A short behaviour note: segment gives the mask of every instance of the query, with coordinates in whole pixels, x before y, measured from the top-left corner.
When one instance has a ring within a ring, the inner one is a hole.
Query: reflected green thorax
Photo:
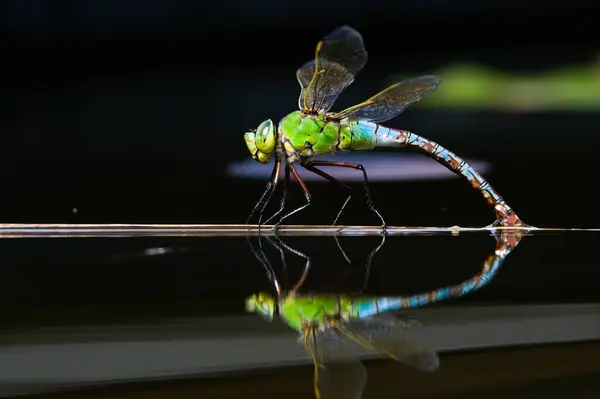
[[[335,318],[341,316],[343,309],[342,303],[347,301],[340,297],[326,296],[297,296],[284,298],[280,303],[280,315],[289,326],[299,331],[306,325],[320,325],[326,323],[327,319]]]
[[[248,311],[255,311],[271,321],[275,314],[275,307],[276,301],[278,306],[278,316],[289,326],[298,331],[302,331],[304,327],[311,326],[319,326],[327,323],[327,321],[341,316],[346,318],[348,306],[351,302],[349,298],[337,296],[297,295],[289,296],[282,298],[277,302],[277,299],[265,293],[250,296],[245,304]]]

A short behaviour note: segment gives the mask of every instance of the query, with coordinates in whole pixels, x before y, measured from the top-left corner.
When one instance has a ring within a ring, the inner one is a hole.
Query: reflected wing
[[[315,397],[323,399],[360,399],[366,384],[367,375],[365,367],[356,356],[356,347],[334,328],[324,329],[305,333],[304,345],[309,355],[312,359],[315,367],[314,381]]]
[[[341,119],[345,118],[356,119],[362,119],[373,122],[379,123],[394,118],[402,112],[411,104],[420,100],[427,94],[434,90],[440,81],[437,77],[428,75],[413,79],[406,80],[395,84],[377,94],[363,102],[339,112],[333,117]]]
[[[353,82],[355,74],[363,68],[368,58],[361,35],[351,27],[344,26],[334,30],[322,39],[317,45],[314,59],[306,63],[298,69],[296,75],[301,87],[301,92],[299,100],[299,108],[307,111],[318,111],[327,112],[332,106],[341,92]]]
[[[419,324],[412,321],[409,322],[398,319],[388,315],[384,316],[382,315],[363,319],[352,319],[341,324],[340,328],[345,335],[364,346],[381,354],[389,356],[398,361],[423,371],[436,371],[439,367],[439,358],[436,352],[430,349],[424,345],[409,337],[405,333],[406,329]]]

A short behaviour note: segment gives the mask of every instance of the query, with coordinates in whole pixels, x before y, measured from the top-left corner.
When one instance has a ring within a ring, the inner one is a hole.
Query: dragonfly
[[[261,122],[256,129],[252,129],[244,134],[245,143],[253,159],[267,165],[274,158],[274,164],[270,178],[263,193],[247,219],[246,224],[258,213],[258,227],[279,217],[273,227],[275,231],[284,220],[310,206],[313,201],[310,191],[296,170],[296,164],[335,185],[345,192],[346,197],[332,224],[336,225],[346,206],[353,195],[353,188],[320,169],[324,167],[351,168],[361,172],[368,207],[381,223],[381,227],[384,231],[387,223],[375,206],[370,191],[367,171],[363,165],[341,161],[318,160],[314,157],[337,152],[373,150],[377,147],[393,147],[412,148],[424,153],[455,173],[465,178],[485,199],[495,212],[493,227],[508,226],[526,226],[508,204],[492,187],[488,181],[470,166],[467,162],[439,144],[409,131],[390,128],[380,124],[398,116],[411,104],[419,101],[438,86],[440,79],[431,74],[398,82],[360,103],[338,112],[330,112],[339,95],[354,81],[356,74],[365,66],[368,57],[361,34],[350,26],[342,26],[325,35],[317,44],[314,58],[301,66],[295,73],[301,88],[298,104],[300,108],[283,117],[276,127],[271,118]],[[291,176],[295,178],[304,194],[306,202],[285,214],[288,186]],[[281,177],[284,166],[283,193],[278,211],[263,222],[264,212],[274,193]]]
[[[486,259],[481,272],[462,283],[415,295],[392,297],[372,297],[357,295],[331,295],[301,294],[299,290],[310,269],[311,261],[308,256],[290,247],[275,235],[273,242],[284,258],[284,250],[305,258],[304,272],[296,285],[287,291],[278,281],[274,271],[262,249],[258,252],[251,246],[254,254],[265,269],[276,295],[264,292],[251,295],[246,301],[246,311],[257,313],[268,321],[278,318],[299,334],[299,338],[314,366],[313,386],[316,398],[359,398],[366,384],[366,369],[357,356],[356,346],[365,348],[382,356],[393,359],[424,372],[436,371],[440,364],[437,352],[408,336],[407,329],[420,325],[416,320],[396,317],[388,312],[418,307],[464,295],[481,288],[492,280],[506,258],[519,242],[523,235],[504,233],[496,234],[496,247],[494,253]],[[385,239],[369,256],[367,267],[369,268],[374,255],[383,245]]]

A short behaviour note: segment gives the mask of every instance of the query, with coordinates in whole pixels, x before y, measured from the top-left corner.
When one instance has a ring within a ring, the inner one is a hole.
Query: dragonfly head
[[[256,312],[261,316],[269,321],[272,320],[276,312],[276,301],[270,294],[266,293],[260,293],[251,295],[246,301],[246,312]]]
[[[275,129],[273,122],[269,119],[261,123],[256,130],[245,133],[244,138],[247,146],[251,154],[253,159],[257,160],[258,162],[266,164],[270,162],[276,144]]]

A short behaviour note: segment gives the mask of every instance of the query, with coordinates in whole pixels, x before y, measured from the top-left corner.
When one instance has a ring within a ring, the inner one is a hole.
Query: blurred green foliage
[[[478,109],[505,111],[542,111],[547,110],[564,111],[592,111],[600,109],[600,62],[597,61],[588,65],[572,66],[534,73],[517,73],[493,69],[482,65],[470,64],[455,64],[435,72],[442,80],[436,91],[422,100],[418,105],[431,108]],[[388,83],[405,79],[408,77],[396,75]]]

